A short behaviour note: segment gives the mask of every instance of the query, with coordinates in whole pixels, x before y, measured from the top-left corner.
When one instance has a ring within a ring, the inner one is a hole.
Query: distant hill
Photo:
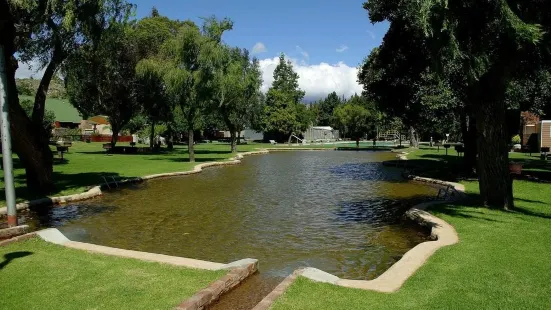
[[[46,105],[45,107],[47,111],[52,111],[55,115],[55,120],[61,122],[66,122],[79,123],[83,119],[78,110],[71,105],[68,100],[64,99],[50,98],[48,97],[46,101]],[[29,100],[34,102],[34,96],[19,95],[19,100]]]
[[[30,96],[34,97],[41,81],[37,79],[28,78],[23,79],[16,79],[16,83],[19,95]],[[63,80],[56,77],[54,77],[51,82],[49,88],[47,96],[49,98],[65,99],[67,96]]]

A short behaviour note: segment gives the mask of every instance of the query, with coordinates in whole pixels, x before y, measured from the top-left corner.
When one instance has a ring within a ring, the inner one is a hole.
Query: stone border
[[[188,299],[183,302],[174,309],[178,310],[198,310],[205,309],[219,299],[222,295],[236,287],[244,280],[253,274],[258,270],[258,265],[256,261],[243,267],[235,268],[233,269],[226,275],[212,283],[206,288],[201,290]]]
[[[273,290],[256,305],[252,310],[265,310],[270,309],[278,297],[279,298],[295,281],[299,275],[303,274],[304,269],[296,269],[292,274],[287,277]]]
[[[296,279],[299,275],[316,282],[327,283],[349,288],[369,290],[385,293],[392,293],[398,291],[407,280],[440,248],[458,243],[459,239],[455,229],[449,224],[443,220],[425,211],[428,207],[445,203],[448,201],[431,201],[416,205],[407,211],[404,216],[409,219],[413,220],[422,226],[431,228],[431,238],[434,241],[429,241],[419,244],[405,253],[399,261],[394,264],[380,276],[372,280],[354,280],[340,279],[339,277],[315,268],[298,269],[292,275],[288,277],[257,305],[253,310],[266,310],[271,308],[278,297],[282,295],[286,290]],[[455,198],[461,198],[465,191],[465,187],[461,184],[434,179],[414,176],[410,176],[410,179],[415,181],[436,184],[440,186],[451,186],[461,195]]]
[[[445,246],[456,244],[459,240],[458,236],[453,226],[425,211],[427,207],[445,203],[448,201],[432,201],[416,205],[410,209],[405,213],[405,217],[413,220],[422,226],[426,226],[431,228],[431,237],[436,240],[421,243],[405,253],[403,257],[380,276],[372,280],[353,280],[341,279],[335,276],[313,268],[307,268],[302,275],[314,281],[330,283],[345,287],[355,288],[375,291],[389,293],[397,291],[437,250]],[[412,180],[444,186],[450,186],[460,193],[464,193],[465,189],[461,184],[427,178],[417,177],[411,177]]]
[[[0,240],[3,240],[8,239],[22,235],[27,233],[29,229],[29,225],[19,225],[21,226],[9,227],[4,229],[0,229]]]

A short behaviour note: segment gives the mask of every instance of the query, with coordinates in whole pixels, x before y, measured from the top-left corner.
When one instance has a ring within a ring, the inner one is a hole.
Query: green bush
[[[521,139],[519,135],[516,135],[512,137],[511,140],[511,144],[516,145],[514,144],[519,144],[521,143]]]

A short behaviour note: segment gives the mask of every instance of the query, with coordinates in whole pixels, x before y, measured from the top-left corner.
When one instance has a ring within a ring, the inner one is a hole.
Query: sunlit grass
[[[226,273],[222,271],[208,271],[178,267],[162,264],[90,253],[48,243],[37,238],[26,241],[13,243],[0,248],[0,309],[150,309],[171,309]]]

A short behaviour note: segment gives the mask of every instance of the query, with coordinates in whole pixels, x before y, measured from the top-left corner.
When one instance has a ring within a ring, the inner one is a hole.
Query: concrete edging
[[[301,275],[305,269],[296,269],[292,274],[287,277],[273,290],[256,305],[252,310],[265,310],[270,309],[273,304],[276,300],[278,298],[293,284],[300,274]]]
[[[208,287],[201,290],[188,299],[183,302],[174,309],[178,310],[199,310],[204,309],[216,301],[225,293],[231,290],[240,284],[244,280],[253,274],[258,270],[258,262],[256,261],[237,268],[231,269],[229,273],[209,285]]]
[[[253,310],[265,310],[270,309],[278,297],[280,297],[295,280],[298,276],[302,276],[316,282],[327,283],[344,287],[351,288],[375,291],[385,293],[392,293],[398,291],[407,280],[440,248],[458,243],[459,238],[454,228],[449,224],[443,220],[423,210],[431,206],[445,203],[448,201],[432,201],[419,204],[414,206],[406,212],[404,216],[412,220],[416,221],[419,225],[431,228],[431,238],[436,239],[433,241],[429,241],[419,244],[405,253],[399,261],[394,264],[380,276],[372,280],[354,280],[340,279],[339,277],[315,268],[298,269],[293,274],[288,277],[257,305]],[[427,178],[414,176],[410,176],[410,179],[420,182],[435,184],[442,186],[451,186],[460,193],[464,194],[465,188],[462,184]]]
[[[345,287],[355,288],[389,293],[397,291],[428,259],[434,253],[439,249],[445,246],[456,244],[459,240],[458,236],[453,226],[425,211],[424,210],[430,206],[446,203],[446,201],[434,201],[423,203],[416,205],[407,211],[405,216],[415,221],[422,226],[427,226],[431,228],[431,236],[437,240],[424,242],[416,246],[404,254],[402,258],[381,275],[375,279],[371,280],[353,280],[341,279],[337,277],[319,270],[313,270],[313,267],[306,271],[301,275],[315,281],[329,283]],[[459,192],[464,193],[465,189],[463,185],[434,179],[418,177],[412,177],[412,180],[446,186],[451,186]]]

